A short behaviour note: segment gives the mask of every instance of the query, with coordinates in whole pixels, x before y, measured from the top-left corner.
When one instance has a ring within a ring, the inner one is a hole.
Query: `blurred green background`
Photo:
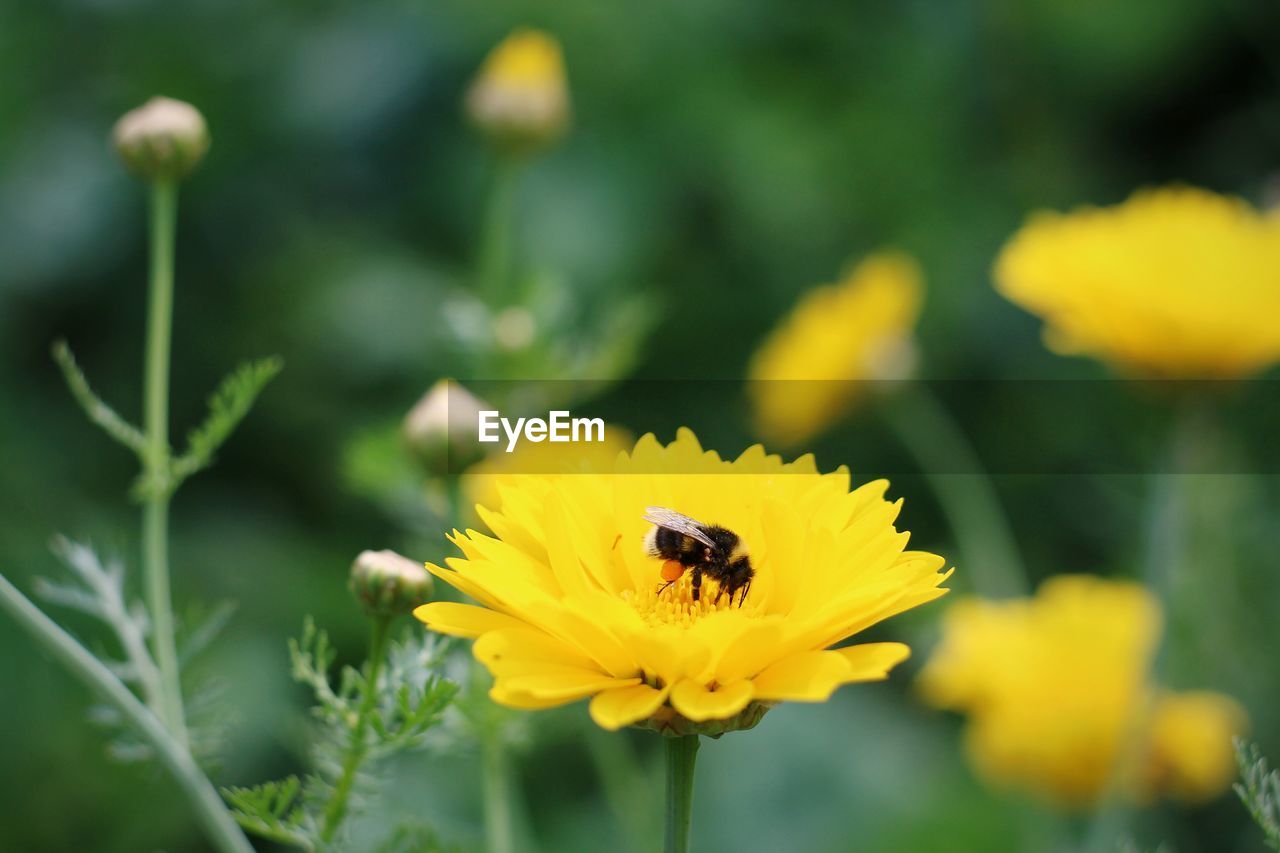
[[[461,116],[461,93],[488,49],[516,25],[543,26],[562,39],[575,111],[572,134],[527,171],[518,200],[517,261],[522,275],[584,307],[569,319],[588,337],[609,321],[609,306],[639,294],[653,319],[630,368],[634,377],[726,380],[697,386],[706,444],[731,454],[750,444],[738,379],[760,338],[801,292],[872,249],[893,244],[920,257],[929,285],[920,336],[928,376],[952,379],[1104,378],[1101,366],[1056,358],[1040,346],[1037,322],[996,297],[987,274],[997,249],[1031,209],[1119,201],[1137,186],[1182,181],[1263,201],[1280,165],[1280,7],[1268,0],[1075,0],[755,4],[661,0],[630,8],[589,2],[314,2],[55,0],[0,4],[0,569],[27,590],[34,575],[58,573],[46,543],[58,531],[132,559],[138,514],[124,499],[134,461],[83,421],[47,353],[65,335],[98,391],[128,414],[139,410],[146,255],[143,192],[120,168],[105,139],[116,117],[156,93],[186,99],[205,112],[215,142],[206,163],[183,189],[175,318],[173,420],[177,436],[198,419],[215,381],[244,357],[281,354],[287,366],[212,469],[182,491],[172,511],[177,601],[240,604],[233,625],[198,668],[222,681],[233,716],[217,782],[241,785],[300,769],[307,696],[287,679],[286,640],[312,612],[352,662],[360,659],[365,625],[344,587],[350,559],[363,548],[396,547],[433,560],[447,549],[403,524],[343,473],[354,441],[397,420],[437,377],[469,375],[467,282],[492,159]],[[908,687],[921,655],[884,686],[848,688],[827,705],[780,707],[754,732],[707,745],[700,760],[694,847],[716,850],[1047,850],[1059,819],[1030,802],[983,788],[963,761],[956,720],[918,706]],[[173,785],[149,768],[111,763],[101,733],[86,724],[86,694],[7,621],[0,622],[0,848],[18,851],[206,849]],[[1173,670],[1173,686],[1225,689],[1247,705],[1263,749],[1280,755],[1280,693],[1273,658],[1280,607],[1280,478],[1250,455],[1274,438],[1276,421],[1239,406],[1220,426],[1233,477],[1203,477],[1195,500],[1217,534],[1200,540],[1191,592],[1207,613]],[[1133,470],[1084,478],[1052,465],[996,478],[1032,572],[1136,572],[1147,482]],[[581,706],[534,716],[521,762],[529,822],[542,850],[622,848],[625,823],[610,811],[589,754],[599,743]],[[1158,433],[1161,411],[1123,402],[1032,431],[1033,404],[993,383],[979,395],[952,386],[946,398],[993,446],[1028,441],[1050,460],[1078,456],[1096,418],[1139,450]],[[445,840],[474,847],[480,832],[474,757],[444,743],[396,766],[395,780],[363,822],[394,806],[434,823]],[[825,437],[817,449],[822,467],[853,463],[856,479],[890,471],[918,546],[952,554],[949,532],[927,488],[876,418],[862,414]],[[1261,850],[1260,834],[1227,795],[1200,810],[1154,809],[1134,823],[1138,849]],[[632,430],[695,420],[614,389],[595,402]],[[878,631],[927,643],[942,602]],[[617,735],[645,766],[657,769],[654,737]],[[543,379],[539,365],[514,365],[510,374]]]

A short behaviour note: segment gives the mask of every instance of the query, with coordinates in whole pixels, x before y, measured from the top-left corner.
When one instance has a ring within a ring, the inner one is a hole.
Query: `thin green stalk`
[[[483,735],[481,741],[486,848],[491,853],[511,853],[515,848],[512,809],[512,785],[510,764],[499,732],[495,730]]]
[[[1209,444],[1207,423],[1208,413],[1198,405],[1198,400],[1186,400],[1174,411],[1166,453],[1168,470],[1155,472],[1152,477],[1150,510],[1143,568],[1143,580],[1166,608],[1168,617],[1172,617],[1171,606],[1179,572],[1187,550],[1189,529],[1193,522],[1189,515],[1187,480],[1195,466],[1197,454],[1205,452],[1205,445]]]
[[[1152,473],[1142,566],[1142,580],[1164,609],[1168,627],[1151,663],[1150,682],[1158,685],[1168,661],[1168,635],[1173,627],[1172,599],[1178,573],[1186,553],[1189,518],[1186,485],[1193,454],[1197,451],[1201,436],[1202,413],[1192,405],[1182,405],[1174,413],[1166,453],[1168,469]],[[1128,824],[1130,809],[1125,800],[1124,784],[1145,759],[1145,709],[1138,709],[1129,725],[1086,839],[1086,850],[1095,853],[1112,850]]]
[[[480,238],[476,275],[479,293],[492,309],[499,310],[507,305],[511,298],[512,274],[511,265],[515,200],[521,161],[513,155],[499,155],[488,194]]]
[[[323,841],[327,843],[332,841],[347,813],[350,795],[360,767],[368,751],[367,734],[370,719],[378,700],[378,680],[385,660],[391,620],[385,616],[374,617],[371,632],[369,665],[366,676],[367,688],[357,716],[339,780],[326,807],[321,836]]]
[[[664,853],[687,853],[689,846],[696,757],[699,746],[699,734],[667,738],[666,815]]]
[[[144,473],[145,490],[142,528],[144,581],[147,606],[152,623],[153,652],[161,675],[162,718],[177,743],[185,747],[187,739],[172,610],[168,556],[168,525],[170,449],[168,435],[169,375],[174,275],[174,252],[178,187],[173,180],[157,180],[151,185],[150,216],[150,287],[145,364],[144,430],[145,434]]]
[[[1029,590],[1028,578],[1018,552],[1012,531],[989,476],[984,471],[976,452],[960,427],[939,400],[923,387],[917,385],[899,390],[882,408],[882,412],[904,446],[914,457],[936,495],[952,529],[959,550],[964,573],[977,593],[989,597],[1026,595]]]
[[[253,853],[253,849],[212,785],[198,767],[186,749],[113,673],[36,607],[0,574],[0,607],[7,612],[60,663],[82,682],[114,705],[152,747],[162,764],[167,768],[194,808],[211,842],[223,853]]]

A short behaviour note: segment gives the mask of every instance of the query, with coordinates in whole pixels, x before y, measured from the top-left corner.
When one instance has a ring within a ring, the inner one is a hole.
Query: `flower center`
[[[630,602],[643,619],[650,625],[671,625],[683,627],[689,627],[698,619],[715,612],[737,607],[736,601],[731,605],[728,594],[720,595],[719,583],[703,575],[699,600],[693,601],[692,572],[686,571],[680,578],[669,585],[664,584],[655,571],[655,582],[648,588],[623,591],[623,598]]]

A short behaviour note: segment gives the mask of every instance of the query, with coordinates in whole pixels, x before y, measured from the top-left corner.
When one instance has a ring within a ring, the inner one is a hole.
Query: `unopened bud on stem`
[[[521,153],[537,150],[554,141],[564,132],[569,120],[569,100],[560,45],[552,36],[538,30],[518,29],[512,33],[489,54],[466,96],[467,115],[487,135],[504,149]]]
[[[350,578],[350,589],[369,615],[389,617],[406,613],[429,600],[433,589],[433,579],[422,563],[416,562],[389,550],[362,552],[353,563]]]
[[[145,104],[127,113],[116,123],[113,133],[114,144],[128,170],[147,180],[177,180],[183,178],[198,165],[209,148],[210,138],[204,118],[196,108],[185,102],[163,97],[154,97]]]
[[[408,447],[430,473],[448,473],[450,466],[460,470],[475,459],[465,458],[477,449],[473,439],[476,433],[479,411],[492,407],[477,398],[456,381],[444,379],[437,382],[406,415],[402,427],[402,434]]]

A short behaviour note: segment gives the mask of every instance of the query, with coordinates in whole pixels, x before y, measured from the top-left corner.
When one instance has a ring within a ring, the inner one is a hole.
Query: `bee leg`
[[[694,602],[698,602],[700,598],[700,593],[702,578],[701,568],[694,567],[692,571],[692,598]]]
[[[741,608],[750,589],[752,582],[749,578],[742,588],[742,592],[739,598],[738,606]],[[732,602],[732,595],[730,601]]]
[[[676,581],[668,581],[662,585],[657,592],[657,596],[661,596],[662,593],[666,591],[666,589],[672,585]]]

